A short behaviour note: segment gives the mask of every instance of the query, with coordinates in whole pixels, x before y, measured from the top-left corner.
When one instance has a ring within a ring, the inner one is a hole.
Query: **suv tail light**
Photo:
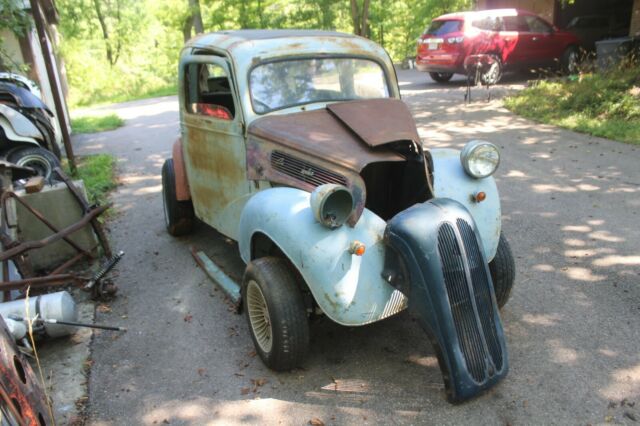
[[[460,36],[456,37],[450,37],[446,39],[447,43],[452,44],[458,44],[463,42],[464,41],[464,37],[463,36]]]

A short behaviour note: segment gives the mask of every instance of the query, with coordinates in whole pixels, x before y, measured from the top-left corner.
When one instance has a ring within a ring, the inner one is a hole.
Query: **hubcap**
[[[568,58],[568,66],[567,66],[569,73],[575,73],[577,70],[578,58],[578,54],[575,52],[571,52]]]
[[[264,352],[270,352],[273,344],[272,333],[272,327],[267,305],[263,294],[258,284],[253,280],[248,282],[247,291],[247,310],[252,331],[259,346]]]
[[[487,71],[484,76],[484,80],[485,84],[494,84],[497,82],[499,75],[500,71],[500,67],[497,61],[495,61]]]

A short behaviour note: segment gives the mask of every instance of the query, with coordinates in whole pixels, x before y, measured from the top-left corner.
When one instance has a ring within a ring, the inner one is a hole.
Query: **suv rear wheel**
[[[439,83],[443,83],[447,82],[452,79],[453,73],[448,73],[430,72],[429,74],[431,78],[435,81]]]
[[[482,84],[487,85],[493,85],[498,83],[502,77],[502,64],[498,56],[494,55],[490,55],[494,61],[492,65],[485,72],[480,75],[480,80]]]

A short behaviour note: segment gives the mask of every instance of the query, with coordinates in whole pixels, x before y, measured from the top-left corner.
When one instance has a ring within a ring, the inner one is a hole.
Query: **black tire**
[[[485,72],[480,75],[480,82],[484,85],[492,85],[497,84],[501,80],[503,72],[503,66],[500,58],[496,55],[491,54],[493,55],[489,55],[494,59],[494,64]]]
[[[501,308],[506,304],[510,297],[515,278],[515,263],[509,243],[501,232],[495,258],[489,263],[489,267],[496,297],[498,307]]]
[[[243,306],[256,351],[266,366],[276,371],[288,371],[301,365],[307,353],[309,344],[309,329],[307,313],[302,294],[299,288],[296,275],[289,264],[283,259],[275,257],[264,257],[251,261],[247,266],[242,285]]]
[[[451,80],[453,73],[446,73],[430,72],[429,74],[431,78],[435,81],[439,83],[445,83]]]
[[[166,227],[169,234],[173,236],[178,236],[185,235],[191,232],[193,228],[195,218],[192,201],[181,201],[177,200],[176,196],[175,173],[172,159],[169,159],[164,162],[162,169],[163,208]]]
[[[574,74],[578,73],[579,66],[580,60],[580,54],[578,48],[574,46],[569,46],[564,52],[561,59],[561,64],[562,72],[566,74]]]
[[[46,182],[51,183],[58,180],[56,174],[52,171],[57,167],[61,167],[60,163],[58,159],[53,153],[42,147],[31,146],[27,146],[10,151],[7,157],[7,161],[25,167],[29,167],[35,170],[39,176],[44,177]]]

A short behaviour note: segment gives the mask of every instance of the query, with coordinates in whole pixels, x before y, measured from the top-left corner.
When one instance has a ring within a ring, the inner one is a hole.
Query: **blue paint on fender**
[[[385,247],[383,241],[386,222],[366,208],[356,226],[352,228],[345,225],[332,230],[316,222],[310,207],[310,193],[292,188],[271,188],[255,194],[244,207],[240,220],[238,236],[239,247],[242,259],[248,263],[251,259],[251,242],[255,233],[262,233],[271,239],[283,252],[300,272],[320,307],[328,317],[339,324],[351,326],[363,325],[386,318],[406,308],[407,301],[405,296],[386,282],[381,275],[384,264]],[[360,257],[349,253],[349,245],[355,240],[365,243],[366,253]]]

